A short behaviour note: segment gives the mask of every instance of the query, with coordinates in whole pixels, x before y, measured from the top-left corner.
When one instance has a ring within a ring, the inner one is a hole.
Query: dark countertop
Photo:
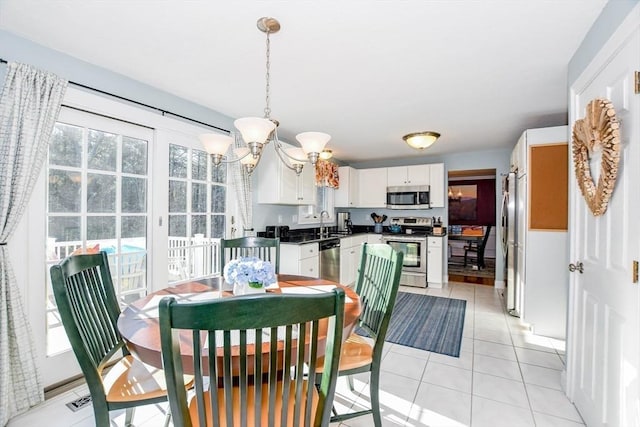
[[[344,234],[331,234],[327,236],[321,238],[317,236],[311,235],[306,235],[290,236],[285,240],[281,240],[281,244],[285,244],[298,245],[304,244],[317,243],[338,238],[342,238],[365,235],[368,234],[376,234],[374,233],[366,233],[362,233]],[[403,235],[409,235],[404,233],[393,233],[385,232],[380,235],[384,236]],[[429,237],[445,237],[447,234],[441,235],[434,235],[430,233],[425,234]],[[413,235],[417,236],[421,233],[414,233]]]
[[[281,244],[292,244],[296,245],[314,243],[341,238],[352,237],[352,236],[368,234],[369,233],[354,233],[352,234],[329,234],[329,236],[321,237],[316,236],[318,235],[298,235],[290,236],[285,240],[281,240]]]

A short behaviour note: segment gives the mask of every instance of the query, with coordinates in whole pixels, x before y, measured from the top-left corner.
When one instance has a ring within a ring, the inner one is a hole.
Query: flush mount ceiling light
[[[403,136],[403,140],[410,146],[413,148],[421,150],[425,149],[433,145],[440,136],[440,134],[436,132],[430,131],[425,131],[421,132],[417,132],[408,134]]]
[[[323,160],[328,160],[333,157],[332,150],[325,149],[320,153],[319,158]]]
[[[278,121],[270,118],[270,34],[277,33],[280,29],[280,24],[276,18],[264,17],[257,20],[257,26],[259,30],[266,34],[266,85],[264,117],[248,117],[235,120],[234,125],[239,132],[231,132],[231,135],[217,134],[206,134],[200,135],[200,140],[207,151],[211,156],[214,165],[236,161],[240,161],[247,173],[251,174],[261,159],[263,147],[271,141],[279,157],[286,167],[300,174],[305,163],[315,164],[324,151],[332,152],[323,148],[331,138],[328,134],[320,132],[304,132],[295,136],[302,148],[293,147],[285,150],[277,135]],[[230,146],[234,143],[236,138],[241,138],[244,146],[233,149],[234,158],[229,158],[228,152]]]

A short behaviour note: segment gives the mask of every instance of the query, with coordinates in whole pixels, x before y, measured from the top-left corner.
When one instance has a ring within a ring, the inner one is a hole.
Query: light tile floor
[[[461,353],[459,359],[394,344],[386,344],[382,367],[381,392],[383,426],[433,426],[512,427],[527,426],[552,427],[584,425],[579,414],[563,393],[560,378],[564,363],[564,342],[530,334],[527,327],[504,312],[502,296],[493,287],[473,284],[451,283],[442,289],[404,288],[400,290],[467,300]],[[88,393],[85,385],[50,399],[11,421],[7,427],[41,426],[56,427],[88,427],[94,425],[92,408],[86,407],[74,413],[64,404]],[[367,373],[355,377],[356,394],[350,392],[343,378],[339,381],[335,407],[341,412],[351,407],[368,407]],[[149,427],[163,426],[166,404],[138,408],[134,419],[136,426]],[[372,416],[362,416],[332,427],[368,427],[373,425]],[[124,412],[114,412],[112,426],[124,426]]]

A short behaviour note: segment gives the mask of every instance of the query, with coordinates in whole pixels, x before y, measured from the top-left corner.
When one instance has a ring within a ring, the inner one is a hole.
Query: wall
[[[227,130],[232,128],[233,119],[201,105],[193,103],[184,99],[132,79],[128,77],[80,60],[61,52],[50,49],[0,29],[0,58],[9,61],[23,62],[54,73],[73,82],[85,85],[94,88],[167,111]],[[4,72],[5,66],[1,66],[0,77]]]
[[[614,32],[631,11],[640,1],[640,0],[610,0],[605,6],[600,14],[588,32],[568,64],[568,87],[572,86],[580,75]]]

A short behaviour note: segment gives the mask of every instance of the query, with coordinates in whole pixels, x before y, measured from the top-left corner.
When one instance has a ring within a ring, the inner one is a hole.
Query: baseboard
[[[448,277],[448,283],[454,282],[459,283],[467,283],[483,285],[494,286],[494,278],[485,278],[481,277],[471,276],[458,275],[450,274]]]

